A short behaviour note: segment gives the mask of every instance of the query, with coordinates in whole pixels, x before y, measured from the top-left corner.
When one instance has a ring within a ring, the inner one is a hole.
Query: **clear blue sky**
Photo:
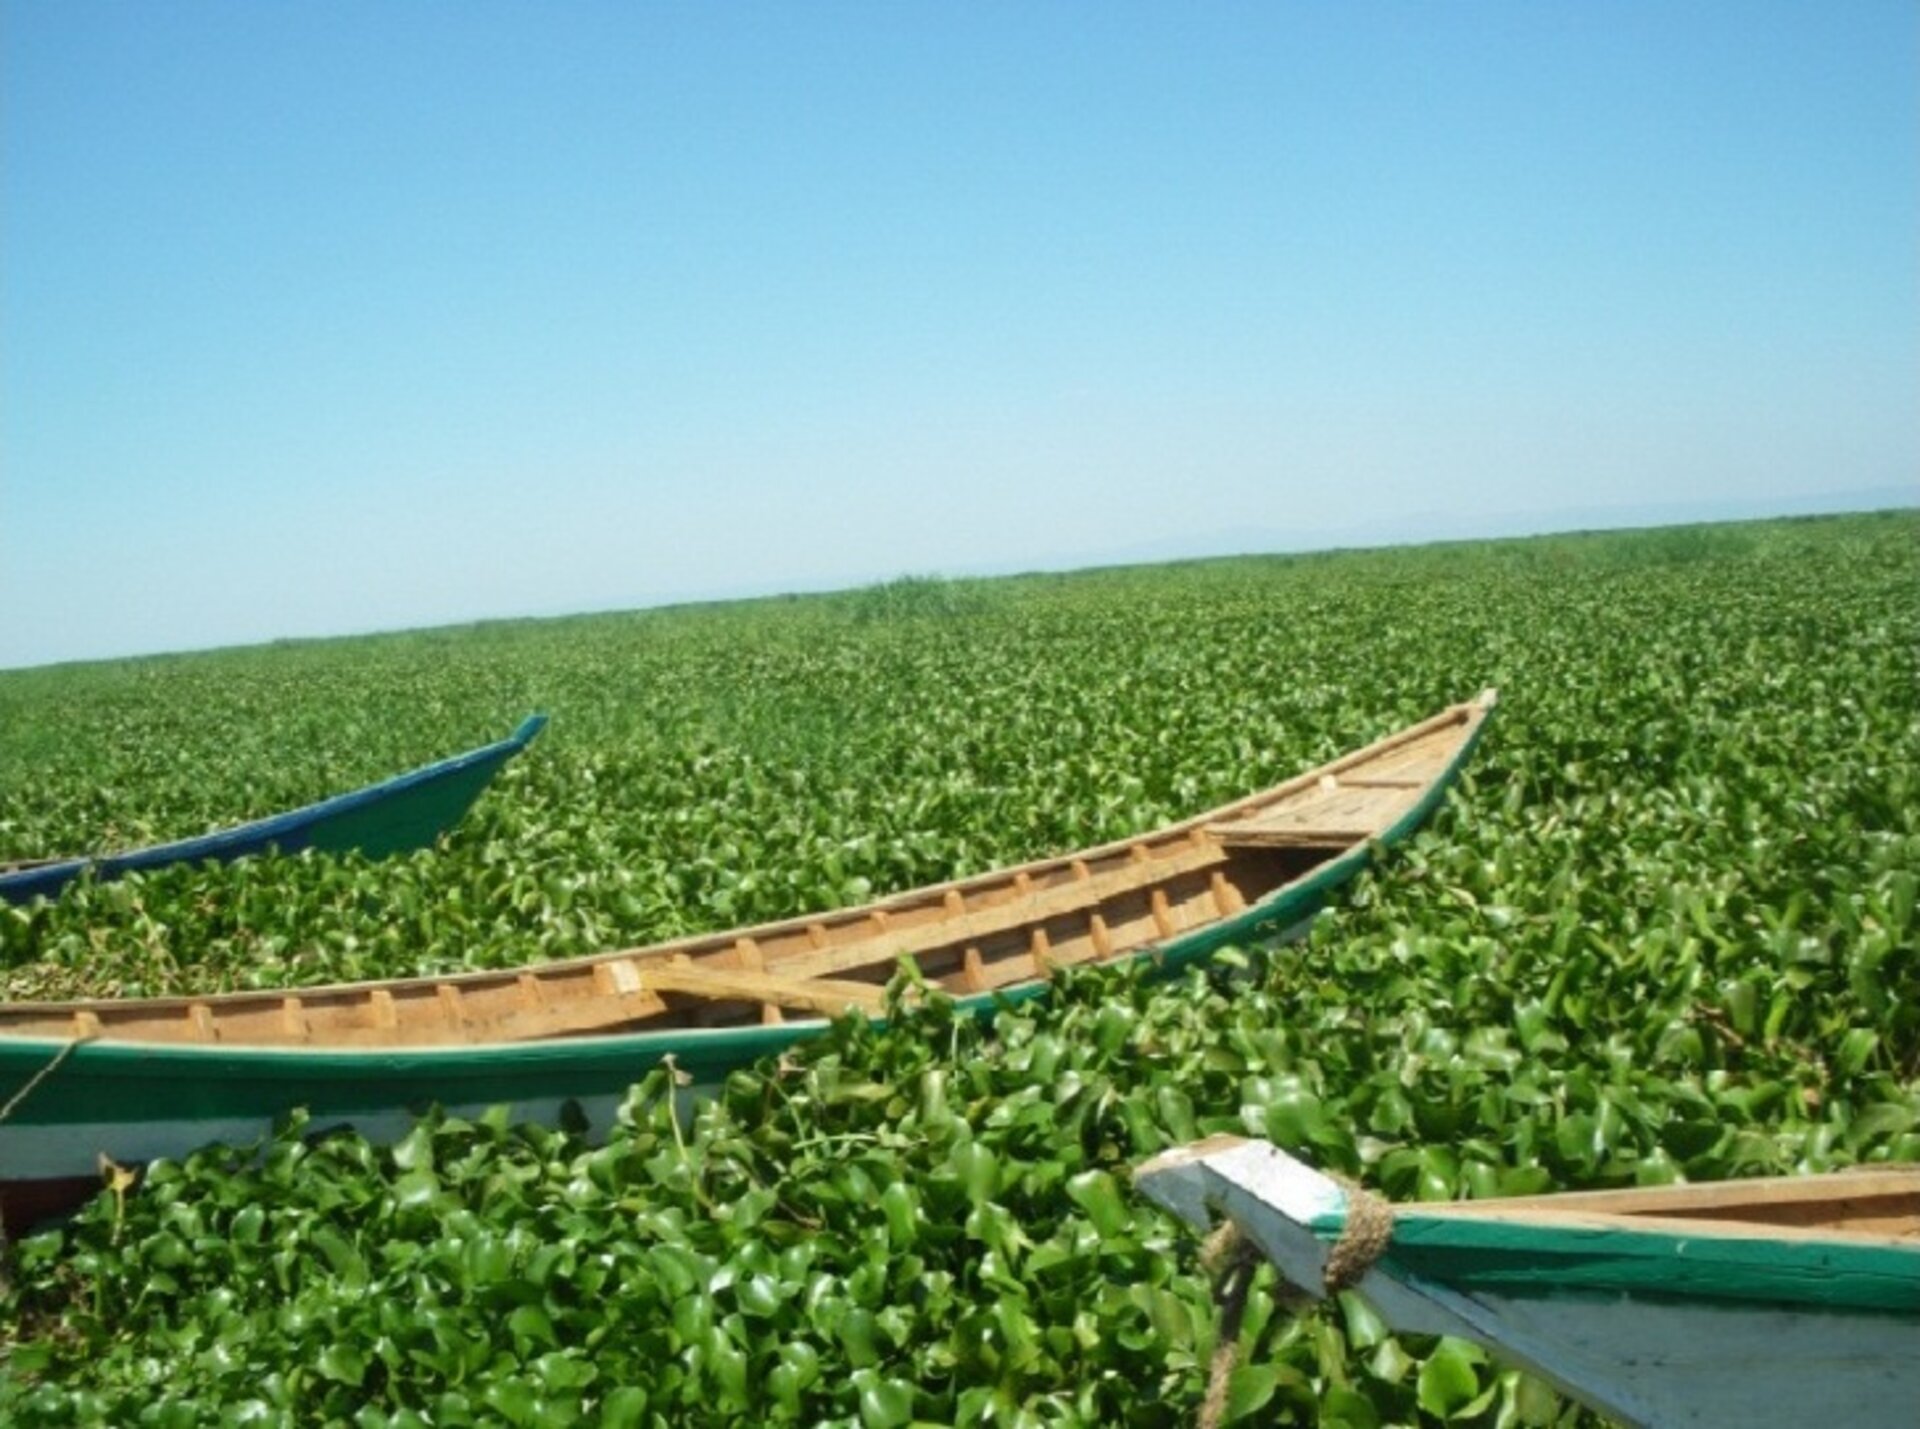
[[[876,4],[0,3],[0,666],[232,642],[1100,558],[1145,549],[1295,546],[1433,512],[1467,525],[1578,509],[1814,503],[1913,485],[1920,466],[1920,8],[1906,0],[1838,4]]]

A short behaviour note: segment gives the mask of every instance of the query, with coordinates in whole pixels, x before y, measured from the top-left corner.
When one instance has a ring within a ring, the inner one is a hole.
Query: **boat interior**
[[[908,956],[924,978],[958,996],[1044,979],[1057,967],[1123,958],[1229,918],[1393,828],[1448,771],[1493,704],[1492,691],[1259,794],[1129,840],[897,895],[859,907],[516,970],[196,997],[0,1005],[0,1035],[173,1044],[362,1048],[469,1045],[670,1028],[739,1026],[883,1009],[885,985]]]

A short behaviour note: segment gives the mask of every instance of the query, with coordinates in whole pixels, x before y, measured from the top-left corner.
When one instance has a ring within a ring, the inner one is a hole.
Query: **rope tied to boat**
[[[0,1123],[5,1123],[41,1084],[50,1077],[79,1046],[93,1039],[96,1034],[90,1032],[69,1041],[15,1093],[0,1109]],[[4,1219],[0,1217],[0,1261],[4,1261],[9,1239]],[[10,1293],[10,1284],[4,1272],[4,1267],[0,1264],[0,1294]]]
[[[1237,1362],[1239,1336],[1254,1271],[1260,1257],[1255,1246],[1243,1236],[1232,1220],[1226,1220],[1205,1240],[1200,1255],[1200,1264],[1214,1279],[1214,1298],[1219,1310],[1219,1327],[1215,1349],[1210,1362],[1207,1388],[1198,1419],[1199,1429],[1217,1429],[1225,1420],[1231,1376]]]
[[[1357,1285],[1388,1247],[1392,1237],[1394,1218],[1391,1203],[1355,1182],[1335,1176],[1346,1196],[1345,1220],[1340,1236],[1329,1252],[1323,1272],[1324,1293],[1330,1296]]]
[[[40,1085],[52,1075],[78,1047],[94,1039],[96,1033],[87,1033],[69,1041],[10,1098],[0,1110],[0,1123],[6,1122]]]
[[[1208,1383],[1198,1419],[1199,1429],[1217,1429],[1225,1421],[1231,1377],[1237,1365],[1238,1341],[1254,1270],[1260,1259],[1257,1249],[1228,1218],[1206,1238],[1199,1257],[1202,1268],[1214,1279],[1214,1295],[1220,1318],[1217,1342],[1209,1364]],[[1347,1178],[1335,1177],[1346,1195],[1345,1220],[1339,1237],[1329,1251],[1322,1275],[1324,1296],[1330,1297],[1358,1284],[1390,1245],[1394,1221],[1391,1203]],[[1290,1286],[1282,1286],[1281,1303],[1297,1313],[1308,1299]]]

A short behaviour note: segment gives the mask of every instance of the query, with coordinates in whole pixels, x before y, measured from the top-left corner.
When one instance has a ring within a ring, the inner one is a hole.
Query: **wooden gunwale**
[[[1825,1204],[1839,1197],[1879,1198],[1899,1194],[1920,1194],[1920,1166],[1896,1162],[1829,1172],[1816,1176],[1753,1178],[1503,1198],[1453,1203],[1431,1209],[1453,1215],[1516,1214],[1567,1210],[1616,1215],[1667,1214],[1737,1214],[1744,1209],[1803,1203]]]
[[[1826,1240],[1838,1235],[1864,1243],[1909,1244],[1920,1237],[1920,1166],[1888,1164],[1808,1176],[1764,1178],[1486,1200],[1418,1207],[1422,1215],[1435,1220],[1501,1221],[1572,1228],[1645,1228],[1692,1236],[1749,1238],[1757,1234],[1780,1240]]]
[[[29,870],[50,867],[56,864],[72,861],[72,856],[52,856],[0,861],[0,875],[22,872]]]
[[[1431,1223],[1458,1222],[1462,1224],[1495,1223],[1546,1230],[1608,1232],[1612,1231],[1657,1232],[1700,1240],[1830,1243],[1843,1237],[1849,1243],[1911,1249],[1915,1233],[1884,1234],[1835,1223],[1795,1225],[1745,1219],[1717,1219],[1679,1215],[1584,1213],[1572,1211],[1542,1211],[1505,1215],[1455,1215],[1443,1208],[1421,1208],[1421,1218]]]
[[[1250,902],[1222,872],[1233,856],[1211,826],[1249,820],[1289,799],[1454,727],[1466,743],[1492,705],[1490,691],[1261,791],[1140,835],[893,894],[859,906],[577,957],[526,968],[194,996],[0,1005],[0,1038],[67,1035],[121,1045],[398,1049],[427,1045],[484,1045],[527,1038],[586,1034],[634,1025],[692,1000],[752,1001],[762,1022],[778,1023],[785,1008],[825,1014],[877,1008],[878,984],[833,977],[861,971],[883,981],[900,955],[962,949],[959,969],[945,978],[954,992],[983,993],[1046,977],[1059,965],[1126,955],[1240,912]],[[1113,924],[1113,904],[1145,894],[1146,907],[1130,933]],[[982,958],[981,944],[1026,932],[1025,954]],[[1060,919],[1084,921],[1066,947],[1050,940],[1048,926]],[[1447,759],[1427,780],[1386,780],[1387,788],[1426,789],[1446,776]],[[274,1030],[267,1038],[235,1026],[229,1039],[222,1028],[243,1015]],[[1177,908],[1166,889],[1181,878],[1198,882]],[[191,1034],[154,1037],[149,1029],[172,1018]],[[1312,850],[1332,860],[1359,840],[1352,839]],[[340,1025],[358,1007],[365,1013],[358,1025]],[[674,971],[683,964],[702,970],[700,976]]]

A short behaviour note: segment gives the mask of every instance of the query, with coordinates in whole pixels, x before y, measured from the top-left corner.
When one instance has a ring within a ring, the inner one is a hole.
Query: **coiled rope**
[[[1355,1286],[1386,1250],[1392,1238],[1394,1219],[1391,1203],[1343,1177],[1335,1177],[1346,1193],[1346,1218],[1341,1234],[1329,1253],[1323,1273],[1324,1293],[1330,1296]]]
[[[1230,1378],[1237,1361],[1237,1345],[1254,1268],[1258,1261],[1257,1251],[1231,1220],[1225,1220],[1204,1242],[1200,1258],[1202,1267],[1214,1278],[1214,1297],[1219,1310],[1218,1336],[1209,1367],[1208,1384],[1198,1420],[1200,1429],[1216,1429],[1225,1419]]]
[[[1208,1384],[1197,1422],[1200,1429],[1219,1429],[1226,1416],[1230,1378],[1237,1364],[1238,1342],[1254,1268],[1260,1259],[1256,1248],[1231,1220],[1225,1220],[1204,1242],[1200,1257],[1201,1266],[1214,1278],[1216,1304],[1219,1309],[1218,1339],[1209,1366]],[[1356,1184],[1336,1176],[1346,1193],[1346,1218],[1340,1235],[1330,1251],[1323,1271],[1323,1293],[1329,1297],[1357,1284],[1386,1250],[1391,1240],[1394,1220],[1391,1203]],[[1294,1297],[1291,1308],[1298,1309],[1305,1304],[1305,1297]]]

